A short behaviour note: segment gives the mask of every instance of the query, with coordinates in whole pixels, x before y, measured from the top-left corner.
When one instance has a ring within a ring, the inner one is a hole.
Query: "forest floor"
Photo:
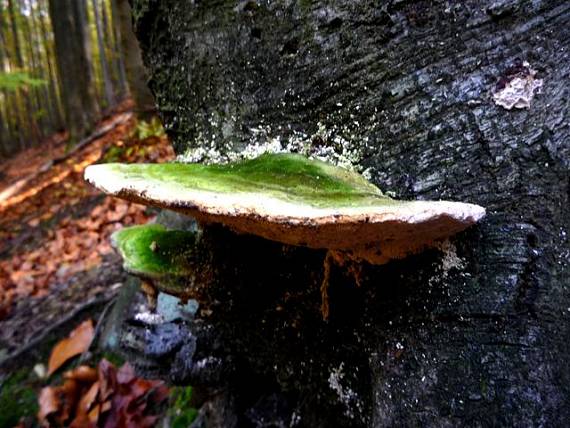
[[[162,129],[157,123],[137,122],[127,104],[98,124],[91,141],[67,152],[65,136],[60,134],[0,164],[0,408],[6,375],[27,364],[25,355],[49,338],[50,346],[70,332],[80,320],[79,314],[97,314],[115,295],[126,279],[119,259],[110,246],[109,237],[115,231],[125,226],[148,222],[157,213],[143,206],[104,196],[83,180],[83,171],[89,164],[105,162],[161,162],[173,159],[174,153]],[[48,356],[32,352],[32,367],[38,358],[46,360]]]
[[[50,140],[44,145],[27,150],[0,165],[0,273],[0,320],[10,314],[19,299],[30,297],[40,297],[78,273],[87,271],[101,264],[104,259],[113,253],[108,238],[112,232],[126,225],[145,223],[152,215],[145,207],[112,198],[106,197],[83,180],[83,171],[90,164],[101,162],[155,162],[168,160],[173,157],[173,152],[165,136],[141,136],[147,138],[137,138],[137,129],[132,114],[128,111],[120,111],[99,124],[98,128],[111,128],[105,134],[71,154],[65,155],[65,140],[59,136]]]

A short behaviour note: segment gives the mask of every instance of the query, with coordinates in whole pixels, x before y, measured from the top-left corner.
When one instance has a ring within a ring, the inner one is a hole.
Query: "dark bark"
[[[446,199],[478,203],[489,210],[484,222],[451,240],[457,251],[432,251],[383,266],[363,266],[362,287],[355,288],[352,277],[335,268],[330,288],[330,320],[323,322],[318,311],[323,252],[289,247],[210,226],[203,235],[210,257],[198,276],[209,278],[203,298],[205,322],[214,326],[231,369],[225,384],[228,399],[215,402],[240,420],[240,426],[259,426],[263,417],[309,427],[354,426],[564,426],[570,418],[570,329],[569,246],[570,144],[568,79],[570,74],[570,3],[562,1],[530,2],[520,0],[496,2],[391,1],[378,3],[333,0],[324,2],[203,2],[134,0],[134,16],[157,104],[178,153],[210,143],[222,153],[271,138],[312,142],[319,153],[323,144],[368,172],[375,183],[405,199]],[[521,61],[528,61],[544,82],[542,92],[533,98],[530,109],[508,111],[494,104],[491,93]],[[159,361],[179,382],[193,379],[180,371],[195,355]]]
[[[139,44],[133,32],[132,24],[131,9],[128,0],[114,0],[120,29],[120,35],[121,51],[126,75],[130,92],[134,100],[136,108],[138,113],[144,115],[154,112],[155,106],[153,96],[148,87],[147,82],[147,72],[142,61]]]
[[[60,91],[65,113],[66,123],[72,141],[77,141],[89,132],[98,118],[99,111],[94,92],[95,88],[90,61],[92,56],[89,42],[86,0],[49,0],[49,12],[54,35],[56,59],[59,73]]]

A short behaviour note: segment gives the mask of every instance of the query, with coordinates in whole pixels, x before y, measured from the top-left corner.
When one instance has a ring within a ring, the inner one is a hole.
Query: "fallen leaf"
[[[87,416],[96,400],[99,389],[99,382],[94,382],[91,386],[87,392],[82,396],[78,404],[76,412],[77,417],[83,418]]]
[[[60,404],[60,402],[56,388],[48,386],[43,388],[42,389],[39,396],[39,404],[38,419],[41,424],[48,424],[48,416],[58,411]]]
[[[68,338],[62,340],[56,344],[52,351],[48,364],[48,376],[52,374],[65,363],[69,359],[86,351],[90,345],[94,335],[94,330],[92,320],[89,319],[80,324],[76,329],[72,331]]]
[[[88,414],[87,416],[89,421],[90,422],[94,424],[98,421],[100,413],[101,414],[102,413],[101,410],[100,406],[95,406]]]
[[[117,382],[116,377],[116,369],[107,359],[102,359],[98,365],[98,377],[100,385],[101,399],[103,401],[107,400],[115,391]]]
[[[76,405],[79,400],[80,396],[80,385],[76,380],[72,379],[67,379],[64,383],[59,389],[61,402],[58,420],[63,424],[70,420],[73,415]]]
[[[97,381],[98,377],[97,370],[93,368],[86,365],[82,365],[70,371],[64,373],[64,379],[74,379],[81,382],[90,383]]]

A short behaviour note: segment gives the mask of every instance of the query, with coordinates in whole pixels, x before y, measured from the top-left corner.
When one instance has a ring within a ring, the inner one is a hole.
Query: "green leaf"
[[[15,91],[22,88],[29,87],[36,87],[44,85],[48,82],[44,81],[46,80],[34,78],[25,72],[16,71],[14,72],[0,72],[0,90]]]

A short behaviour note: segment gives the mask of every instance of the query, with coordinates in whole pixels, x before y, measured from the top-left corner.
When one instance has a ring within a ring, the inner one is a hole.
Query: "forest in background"
[[[103,196],[83,180],[83,172],[88,165],[101,162],[164,162],[174,158],[174,152],[155,113],[153,97],[146,85],[147,78],[137,41],[132,29],[130,4],[125,0],[0,0],[0,427],[74,426],[79,427],[111,426],[115,427],[188,426],[197,412],[190,403],[192,387],[169,388],[162,382],[139,377],[117,352],[99,347],[105,315],[128,280],[110,243],[111,233],[124,227],[153,220],[157,213],[142,206]]]
[[[39,144],[52,134],[68,131],[69,145],[78,142],[90,132],[98,121],[107,115],[131,93],[140,110],[152,109],[152,97],[146,86],[146,79],[136,39],[132,33],[130,7],[127,0],[0,0],[0,157],[10,157],[22,150]]]

